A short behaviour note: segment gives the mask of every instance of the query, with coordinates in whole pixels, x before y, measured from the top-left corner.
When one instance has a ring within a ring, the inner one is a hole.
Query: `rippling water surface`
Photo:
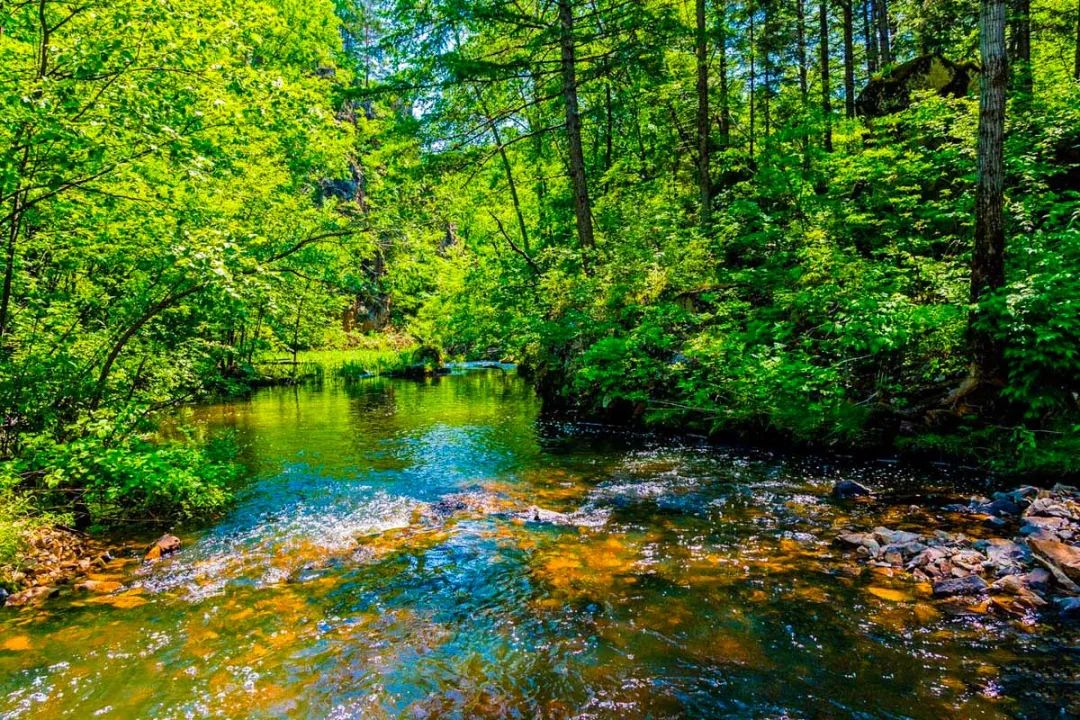
[[[782,456],[537,422],[538,403],[525,384],[507,372],[484,370],[421,382],[373,380],[342,386],[262,390],[248,400],[196,408],[192,419],[208,428],[236,428],[254,479],[233,513],[211,528],[186,535],[182,553],[152,566],[121,558],[99,574],[125,586],[112,596],[65,596],[41,608],[0,614],[0,718],[280,718],[705,718],[959,718],[1068,717],[1080,712],[1080,639],[1076,630],[1032,618],[998,619],[981,607],[936,604],[923,586],[847,560],[828,543],[841,527],[949,527],[950,519],[910,503],[962,481],[952,473]],[[894,500],[852,509],[830,503],[828,489],[841,476],[892,489]],[[533,506],[558,513],[557,522],[537,522]]]

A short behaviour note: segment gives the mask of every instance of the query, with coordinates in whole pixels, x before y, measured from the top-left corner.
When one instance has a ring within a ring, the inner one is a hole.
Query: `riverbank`
[[[845,559],[898,573],[924,592],[982,615],[990,611],[1030,619],[1049,610],[1069,619],[1080,619],[1080,489],[1059,484],[1047,489],[1027,486],[938,506],[912,505],[904,524],[892,527],[852,524],[834,538],[836,545],[844,550]],[[874,491],[858,483],[839,482],[832,495],[840,501],[874,504]],[[918,521],[911,516],[922,514]]]

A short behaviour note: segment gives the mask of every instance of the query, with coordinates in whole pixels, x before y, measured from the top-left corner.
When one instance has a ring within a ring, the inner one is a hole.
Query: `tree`
[[[575,54],[575,21],[571,0],[558,0],[559,38],[561,53],[561,67],[566,120],[565,132],[567,137],[569,154],[569,172],[573,190],[575,214],[580,245],[585,252],[595,246],[592,211],[588,189],[582,140],[582,131],[578,100],[577,72]]]
[[[1004,140],[1007,75],[1005,36],[1006,13],[1005,0],[981,0],[980,25],[980,53],[982,65],[979,113],[975,238],[971,269],[971,328],[972,380],[980,386],[999,385],[1004,381],[1004,350],[1000,340],[992,330],[983,303],[992,294],[1003,286],[1005,281],[1004,249],[1005,245],[1004,207]]]
[[[828,0],[820,0],[819,11],[819,19],[820,35],[819,40],[822,92],[822,111],[824,122],[823,146],[826,152],[833,152],[832,127],[832,104],[830,78],[829,22],[828,21]]]
[[[1077,2],[1077,15],[1076,28],[1075,45],[1074,68],[1074,78],[1080,82],[1080,1]]]
[[[843,39],[844,65],[845,111],[848,118],[855,118],[855,83],[854,60],[853,0],[840,0],[843,13]]]
[[[1017,93],[1025,99],[1029,99],[1033,91],[1033,77],[1031,63],[1031,0],[1013,0],[1011,13],[1012,37],[1012,50],[1010,54],[1010,61],[1012,69],[1012,77]]]
[[[875,0],[863,0],[862,6],[863,18],[863,32],[866,48],[866,53],[867,71],[868,77],[872,77],[877,71],[879,66],[879,56],[874,21],[876,9]]]
[[[697,93],[698,103],[697,112],[698,170],[701,201],[700,220],[702,226],[708,226],[711,206],[710,128],[709,93],[709,77],[706,8],[705,0],[696,0],[696,20],[695,49],[697,68]]]
[[[873,0],[876,11],[878,34],[878,48],[880,56],[880,62],[881,66],[886,66],[893,62],[891,43],[891,32],[888,0]]]

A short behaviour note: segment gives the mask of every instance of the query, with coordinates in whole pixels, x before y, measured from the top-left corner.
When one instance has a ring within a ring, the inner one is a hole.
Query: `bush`
[[[237,448],[234,436],[225,433],[199,445],[190,439],[156,442],[139,437],[112,443],[93,433],[66,443],[57,443],[40,437],[28,446],[28,451],[16,467],[22,476],[38,478],[35,489],[40,507],[70,507],[78,519],[81,512],[99,526],[133,523],[160,524],[211,517],[226,508],[241,472],[240,465],[236,462]]]

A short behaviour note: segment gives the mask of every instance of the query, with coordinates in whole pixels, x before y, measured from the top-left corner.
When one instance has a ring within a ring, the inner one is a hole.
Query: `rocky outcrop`
[[[978,78],[978,67],[972,63],[956,63],[940,55],[925,55],[893,67],[870,81],[859,96],[856,103],[857,112],[863,117],[877,117],[902,111],[910,106],[912,93],[919,90],[936,92],[943,97],[963,97],[976,89]]]

